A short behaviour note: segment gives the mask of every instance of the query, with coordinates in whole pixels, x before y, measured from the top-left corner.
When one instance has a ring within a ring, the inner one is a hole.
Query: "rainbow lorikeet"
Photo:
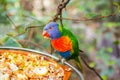
[[[56,51],[57,49],[57,51],[61,56],[67,60],[74,59],[81,71],[82,71],[82,66],[80,62],[79,53],[79,49],[78,42],[75,36],[68,30],[61,26],[60,26],[55,22],[51,22],[45,26],[43,30],[43,34],[41,34],[45,37],[50,38],[50,41],[52,46]]]

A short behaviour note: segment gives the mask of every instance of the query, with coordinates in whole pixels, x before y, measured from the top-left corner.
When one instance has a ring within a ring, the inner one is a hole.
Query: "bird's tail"
[[[84,73],[83,70],[83,69],[80,58],[79,57],[79,56],[75,58],[75,61],[78,67],[82,73]]]

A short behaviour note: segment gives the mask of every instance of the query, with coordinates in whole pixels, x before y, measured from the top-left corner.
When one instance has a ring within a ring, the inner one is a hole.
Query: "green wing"
[[[68,30],[64,28],[61,28],[60,32],[61,31],[62,32],[62,36],[67,36],[71,39],[72,43],[73,52],[71,52],[71,58],[73,58],[73,59],[79,55],[78,51],[79,53],[79,49],[78,42],[75,36]]]
[[[63,36],[67,36],[71,39],[72,43],[73,52],[71,52],[71,57],[67,60],[74,59],[79,68],[82,73],[83,73],[83,70],[80,58],[79,57],[79,47],[78,42],[75,36],[68,30],[62,27],[60,27],[59,30],[61,31],[62,35]]]

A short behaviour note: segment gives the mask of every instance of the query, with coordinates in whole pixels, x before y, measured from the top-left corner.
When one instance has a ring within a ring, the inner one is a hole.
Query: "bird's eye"
[[[49,27],[49,29],[52,29],[52,27]]]

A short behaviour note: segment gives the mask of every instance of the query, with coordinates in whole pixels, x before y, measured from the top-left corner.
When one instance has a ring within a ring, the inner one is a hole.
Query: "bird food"
[[[0,80],[68,80],[69,76],[70,78],[71,71],[67,71],[64,69],[69,67],[62,66],[56,62],[52,59],[48,57],[38,54],[33,54],[32,52],[28,52],[16,50],[0,50]]]

